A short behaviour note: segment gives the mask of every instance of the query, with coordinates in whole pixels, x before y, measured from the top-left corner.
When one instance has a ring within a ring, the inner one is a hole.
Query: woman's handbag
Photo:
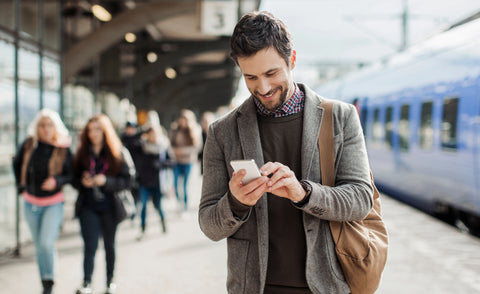
[[[330,227],[332,236],[335,243],[336,254],[352,294],[370,294],[375,292],[379,285],[382,273],[386,263],[388,247],[388,235],[386,227],[381,216],[381,209],[380,196],[378,191],[374,184],[372,173],[370,172],[371,183],[373,187],[374,191],[373,197],[374,205],[372,209],[365,219],[361,221],[344,221],[342,222],[330,221]],[[319,139],[320,162],[321,166],[322,184],[333,187],[335,184],[335,152],[333,128],[333,102],[322,98],[321,106],[324,110]]]
[[[119,223],[125,219],[132,217],[136,212],[136,207],[134,199],[131,191],[127,189],[123,189],[115,193],[113,197],[113,205],[116,223]]]

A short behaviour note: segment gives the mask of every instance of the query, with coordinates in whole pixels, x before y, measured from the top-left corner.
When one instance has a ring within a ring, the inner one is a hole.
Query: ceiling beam
[[[94,59],[107,49],[121,40],[127,32],[136,32],[144,28],[147,24],[166,19],[181,14],[190,13],[196,11],[196,3],[192,2],[186,3],[182,2],[178,3],[169,2],[167,3],[150,3],[138,6],[133,10],[128,10],[116,16],[109,22],[105,23],[100,27],[84,38],[65,52],[63,58],[63,73],[62,78],[64,82],[92,63]]]

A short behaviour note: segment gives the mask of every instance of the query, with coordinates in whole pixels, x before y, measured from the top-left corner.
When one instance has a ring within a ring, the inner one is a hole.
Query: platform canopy
[[[175,112],[182,108],[189,108],[201,112],[208,110],[215,110],[218,106],[227,105],[235,94],[240,74],[229,57],[229,37],[240,16],[250,11],[257,10],[262,0],[218,0],[214,1],[184,0],[99,0],[95,1],[79,0],[62,1],[61,14],[62,14],[63,66],[62,80],[66,84],[81,84],[96,91],[112,91],[120,97],[126,97],[139,109],[155,109],[161,114]]]

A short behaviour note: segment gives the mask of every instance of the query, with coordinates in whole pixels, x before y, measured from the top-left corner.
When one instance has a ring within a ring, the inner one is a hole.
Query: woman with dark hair
[[[35,247],[38,266],[43,287],[43,294],[50,294],[54,283],[55,253],[55,242],[58,237],[63,220],[64,195],[61,189],[65,184],[70,183],[73,177],[72,156],[69,149],[70,139],[68,132],[57,112],[49,109],[42,109],[30,124],[27,130],[27,138],[20,148],[14,160],[14,168],[17,186],[25,201],[24,210],[25,219],[29,227]]]
[[[129,164],[131,160],[129,153],[123,146],[113,127],[109,118],[102,114],[92,116],[82,131],[80,139],[80,144],[74,158],[74,184],[79,192],[75,213],[79,217],[82,237],[84,242],[84,259],[83,263],[84,277],[82,286],[77,290],[77,294],[92,293],[91,284],[94,267],[95,254],[98,246],[98,239],[102,234],[106,255],[106,294],[115,292],[116,286],[113,282],[115,259],[115,236],[118,223],[116,219],[113,203],[114,192],[130,188],[135,172],[134,166]]]
[[[163,233],[166,233],[165,215],[162,206],[162,201],[163,195],[161,185],[165,185],[160,180],[160,172],[165,162],[165,158],[169,142],[166,133],[159,123],[148,123],[140,140],[141,148],[141,153],[139,157],[137,169],[138,171],[139,193],[141,204],[141,212],[140,216],[141,224],[141,233],[138,238],[138,241],[144,237],[146,227],[147,206],[148,202],[151,196],[153,203],[159,214]]]

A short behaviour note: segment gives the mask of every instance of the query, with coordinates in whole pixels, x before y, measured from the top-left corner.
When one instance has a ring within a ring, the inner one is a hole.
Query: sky
[[[405,2],[409,16],[407,33],[409,44],[414,44],[440,31],[453,23],[480,11],[480,0],[295,0],[262,0],[260,10],[266,10],[278,17],[289,27],[293,37],[296,51],[298,64],[366,62],[371,62],[393,54],[398,51],[401,44],[402,34],[402,16]]]

